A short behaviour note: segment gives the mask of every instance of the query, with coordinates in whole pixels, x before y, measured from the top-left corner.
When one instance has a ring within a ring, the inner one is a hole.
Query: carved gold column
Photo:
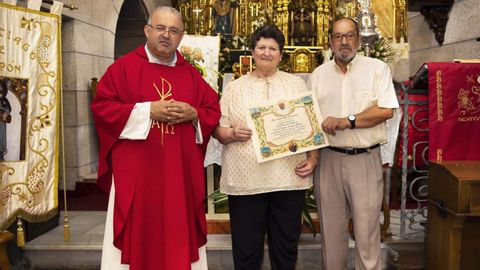
[[[247,30],[246,32],[248,25],[247,26],[248,8],[248,0],[240,0],[239,2],[238,11],[237,9],[238,13],[237,19],[238,18],[237,24],[238,28],[236,30],[236,35],[242,37],[248,37],[247,34]]]
[[[232,15],[233,16],[232,21],[232,26],[231,33],[232,31],[232,36],[241,36],[241,12],[240,14],[241,6],[241,2],[244,2],[242,1],[238,1],[238,6],[233,10]]]
[[[249,36],[253,33],[255,29],[254,28],[253,22],[259,15],[261,4],[262,3],[251,1],[248,5],[248,18],[247,16],[248,26],[246,35]]]
[[[267,0],[266,3],[266,8],[265,6],[267,13],[267,18],[269,21],[270,19],[272,23],[275,23],[275,18],[273,17],[274,11],[274,0]]]
[[[280,22],[279,28],[287,38],[286,37],[286,41],[285,45],[290,45],[288,37],[290,36],[289,27],[289,15],[288,6],[290,2],[290,0],[279,0],[278,2],[279,6],[278,11],[280,18],[279,22]]]
[[[330,2],[330,5],[331,9],[335,11],[337,9],[338,5],[338,0],[325,0]]]
[[[275,23],[279,29],[283,31],[282,23],[283,21],[282,13],[283,9],[282,1],[280,0],[278,1],[276,1],[274,7],[274,19]]]
[[[206,20],[206,34],[209,35],[213,35],[214,33],[214,19],[212,15],[213,11],[213,5],[215,1],[216,0],[208,0],[206,4],[207,4],[207,13],[205,14]]]
[[[207,2],[207,0],[200,0],[199,7],[202,11],[200,14],[200,20],[199,18],[200,28],[199,33],[202,35],[207,35],[209,31],[208,26],[208,20],[210,16],[208,15],[209,10]]]
[[[398,43],[403,36],[405,42],[408,42],[408,31],[407,20],[408,22],[407,15],[406,0],[395,0],[394,11],[394,15],[393,36],[394,38]]]
[[[184,22],[184,30],[188,33],[193,33],[192,22],[191,4],[188,2],[181,2],[179,5],[179,10],[183,18]]]
[[[345,10],[345,16],[352,19],[356,18],[357,14],[358,7],[357,5],[357,1],[352,1],[348,3],[347,2],[344,6]]]
[[[317,35],[315,47],[316,46],[323,46],[324,44],[324,22],[325,18],[324,13],[324,9],[323,4],[324,0],[319,0],[317,1],[316,20],[316,37]]]
[[[323,15],[324,13],[323,28],[324,33],[323,38],[323,43],[325,48],[328,48],[329,44],[329,34],[330,20],[331,10],[330,6],[330,2],[329,0],[325,0],[324,2]]]

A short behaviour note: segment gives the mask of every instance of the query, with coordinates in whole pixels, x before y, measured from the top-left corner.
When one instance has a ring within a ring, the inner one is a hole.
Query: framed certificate
[[[277,100],[249,108],[248,113],[247,121],[249,128],[253,131],[252,140],[257,158],[258,162],[263,162],[320,148],[328,146],[328,140],[321,128],[321,123],[322,119],[317,101],[312,92],[303,92],[285,99]]]

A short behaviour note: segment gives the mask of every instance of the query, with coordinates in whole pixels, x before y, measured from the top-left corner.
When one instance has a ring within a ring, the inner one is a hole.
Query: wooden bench
[[[7,231],[0,231],[0,270],[9,270],[10,266],[7,251],[7,243],[14,238],[14,236],[11,232]]]

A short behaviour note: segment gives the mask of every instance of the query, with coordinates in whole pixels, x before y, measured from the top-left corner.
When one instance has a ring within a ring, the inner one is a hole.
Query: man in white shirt
[[[344,17],[334,23],[330,40],[335,59],[318,67],[312,74],[309,84],[311,90],[316,92],[321,112],[325,118],[322,123],[322,127],[330,142],[330,147],[321,150],[319,165],[314,180],[314,186],[321,224],[322,236],[323,269],[334,270],[345,269],[347,265],[348,235],[348,220],[351,215],[353,219],[356,247],[355,269],[380,269],[380,210],[382,202],[383,186],[382,165],[379,145],[387,142],[385,121],[393,116],[393,110],[399,106],[393,87],[391,73],[387,65],[381,61],[355,54],[360,44],[358,26],[355,21]]]

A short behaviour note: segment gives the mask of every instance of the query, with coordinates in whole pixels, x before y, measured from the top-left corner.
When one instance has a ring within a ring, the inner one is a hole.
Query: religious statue
[[[314,3],[315,2],[311,2],[302,0],[292,1],[289,8],[293,13],[293,19],[291,27],[291,32],[290,36],[295,46],[309,46],[313,45],[313,41],[316,34],[314,30],[314,19],[312,16],[315,10]]]
[[[7,128],[6,124],[11,122],[11,116],[10,114],[12,110],[10,103],[7,98],[8,88],[7,81],[4,79],[0,79],[0,160],[4,160],[4,156],[6,155],[7,151]]]
[[[234,16],[235,16],[234,10],[238,4],[234,1],[228,0],[216,0],[213,4],[213,13],[212,15],[214,19],[214,33],[224,35],[232,35],[233,24],[235,20]]]
[[[298,72],[310,72],[309,59],[308,55],[305,53],[300,53],[295,57],[294,62],[295,60],[295,71]]]

